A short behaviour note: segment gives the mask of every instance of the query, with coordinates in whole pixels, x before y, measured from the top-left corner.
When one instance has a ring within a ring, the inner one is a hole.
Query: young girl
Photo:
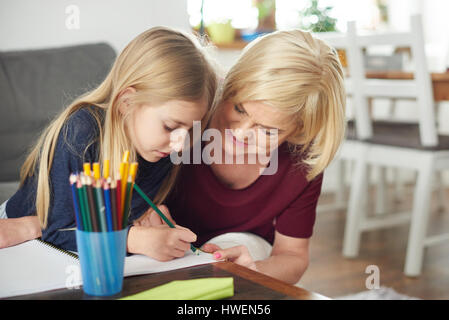
[[[123,152],[130,149],[130,161],[138,161],[139,167],[136,182],[147,195],[157,203],[161,203],[168,193],[175,179],[177,168],[173,168],[168,156],[173,150],[170,144],[170,132],[179,128],[190,130],[195,120],[200,120],[206,115],[214,98],[217,82],[215,72],[203,50],[192,36],[163,27],[157,27],[144,32],[131,41],[118,57],[106,79],[94,90],[77,99],[48,126],[27,158],[21,170],[21,187],[3,206],[3,212],[9,219],[0,221],[1,245],[7,246],[38,236],[42,227],[42,239],[65,249],[76,250],[75,231],[64,231],[75,226],[73,206],[69,181],[69,173],[82,171],[84,162],[102,162],[105,158],[110,160],[113,176],[117,173]],[[166,227],[144,228],[138,226],[130,228],[128,236],[128,252],[139,253],[161,260],[182,256],[196,237],[190,230],[180,227],[173,229]],[[138,194],[134,192],[129,222],[133,221],[149,208]]]
[[[194,231],[198,237],[197,246],[204,245],[203,249],[214,253],[217,259],[227,259],[290,283],[296,283],[308,267],[309,238],[312,236],[317,204],[320,193],[324,170],[333,158],[344,136],[345,93],[342,68],[335,50],[322,41],[313,38],[309,33],[294,30],[275,32],[260,38],[249,45],[224,79],[223,92],[208,127],[221,133],[222,139],[220,153],[223,157],[241,152],[246,157],[256,150],[271,151],[269,164],[263,161],[238,163],[217,162],[183,166],[173,194],[168,197],[167,205],[176,221]],[[275,161],[277,165],[271,174],[265,174],[267,169],[273,167]],[[152,222],[145,216],[139,223]],[[276,139],[271,138],[272,129],[277,132]]]

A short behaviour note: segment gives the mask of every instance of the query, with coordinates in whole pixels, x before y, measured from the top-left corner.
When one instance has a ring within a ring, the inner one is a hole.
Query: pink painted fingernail
[[[214,254],[214,258],[217,259],[221,258],[221,254],[217,252],[217,253]]]

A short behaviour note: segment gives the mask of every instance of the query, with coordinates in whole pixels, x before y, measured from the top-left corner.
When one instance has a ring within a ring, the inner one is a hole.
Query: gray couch
[[[17,183],[21,166],[30,147],[37,139],[42,131],[51,119],[79,95],[97,86],[105,77],[109,71],[116,56],[114,49],[106,43],[99,43],[66,47],[36,50],[0,52],[0,165],[0,201],[4,201],[12,195],[17,187]]]

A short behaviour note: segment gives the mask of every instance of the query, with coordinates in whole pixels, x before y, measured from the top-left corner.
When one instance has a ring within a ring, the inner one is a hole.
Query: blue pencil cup
[[[90,295],[99,296],[107,296],[119,293],[122,289],[125,257],[126,251],[127,228],[119,231],[103,232],[91,232],[76,230],[76,238],[81,268],[84,292]]]

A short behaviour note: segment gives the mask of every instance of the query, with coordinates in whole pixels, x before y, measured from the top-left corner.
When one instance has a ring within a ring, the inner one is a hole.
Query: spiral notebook
[[[79,289],[82,284],[81,274],[78,257],[75,253],[63,250],[39,239],[35,239],[12,247],[0,249],[0,298],[3,298],[64,288]],[[161,262],[142,255],[133,255],[125,258],[125,262],[124,277],[128,276],[161,272],[178,269],[191,266],[216,262],[211,255],[203,252],[198,255],[188,251],[184,257],[165,262]]]

